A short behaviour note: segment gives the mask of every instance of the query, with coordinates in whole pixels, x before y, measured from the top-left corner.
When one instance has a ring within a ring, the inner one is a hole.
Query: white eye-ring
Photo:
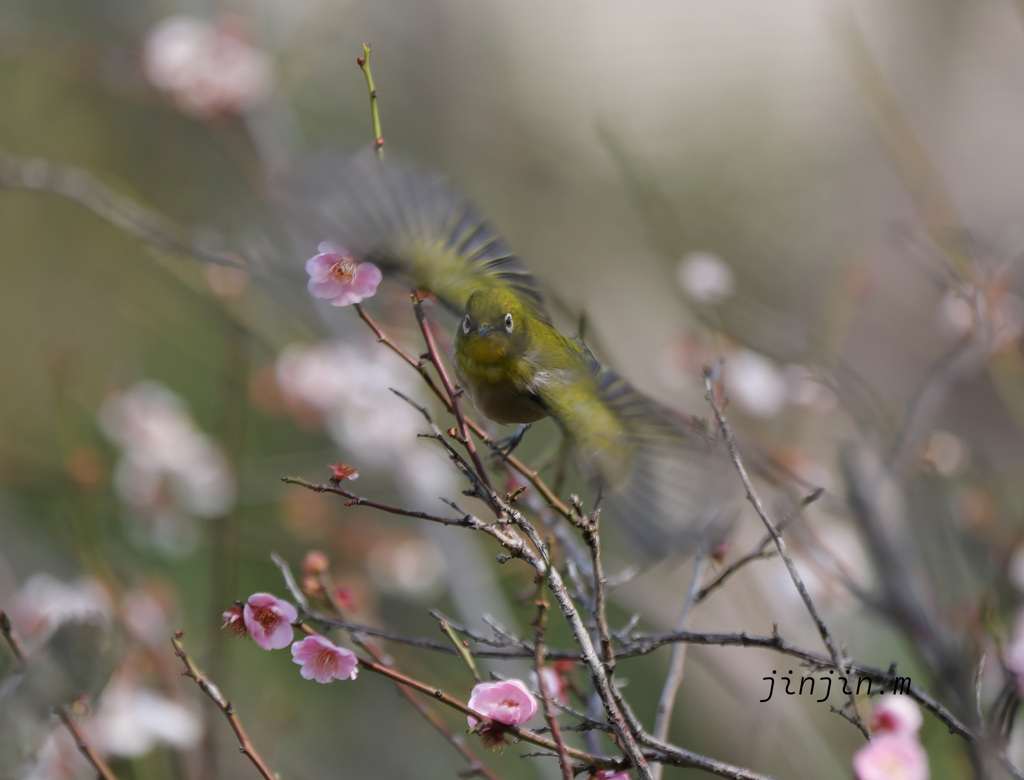
[[[471,319],[469,314],[466,314],[463,320],[462,325],[462,330],[464,334],[468,334],[470,330],[471,324]]]
[[[510,333],[513,331],[514,324],[512,315],[510,313],[506,313],[504,320],[504,325],[507,332]]]

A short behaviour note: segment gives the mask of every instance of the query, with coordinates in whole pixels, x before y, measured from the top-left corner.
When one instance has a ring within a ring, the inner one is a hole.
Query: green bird
[[[699,545],[717,542],[735,516],[735,488],[723,460],[716,455],[702,421],[680,415],[650,399],[596,359],[581,339],[563,336],[551,322],[536,279],[477,208],[439,174],[361,153],[351,158],[320,157],[290,173],[280,184],[281,200],[305,234],[342,245],[359,260],[370,262],[430,293],[459,317],[451,353],[457,380],[478,410],[491,421],[504,424],[527,424],[551,416],[569,438],[584,473],[599,482],[606,502],[634,537],[654,553],[691,552]]]

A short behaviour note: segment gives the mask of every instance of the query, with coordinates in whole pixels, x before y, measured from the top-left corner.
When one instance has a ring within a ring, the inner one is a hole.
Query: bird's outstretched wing
[[[541,396],[574,444],[584,470],[601,481],[606,502],[618,522],[653,555],[690,554],[702,545],[709,546],[718,543],[733,523],[738,511],[738,489],[734,474],[705,431],[704,422],[679,415],[644,395],[612,370],[599,364],[588,352],[589,366],[597,392],[568,393],[552,388]]]
[[[541,317],[548,318],[536,279],[478,209],[445,179],[432,171],[388,158],[382,162],[370,150],[352,155],[323,153],[302,161],[276,180],[275,189],[277,198],[294,223],[314,242],[329,240],[347,249],[359,260],[373,262],[387,273],[400,275],[416,287],[431,293],[457,314],[461,314],[471,292],[486,287],[505,288],[530,305]]]

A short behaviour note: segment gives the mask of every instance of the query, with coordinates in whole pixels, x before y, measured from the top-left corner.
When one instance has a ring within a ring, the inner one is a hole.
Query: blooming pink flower
[[[382,271],[372,263],[360,263],[353,259],[347,251],[333,242],[325,241],[318,244],[318,254],[308,260],[305,267],[310,279],[308,283],[308,290],[315,298],[327,300],[334,306],[345,306],[357,303],[373,295],[382,280]]]
[[[292,643],[293,635],[291,623],[297,619],[297,609],[287,601],[281,600],[268,593],[257,593],[250,596],[243,610],[244,623],[254,641],[264,650],[282,649]]]
[[[917,704],[907,697],[901,696],[895,696],[881,701],[873,708],[871,727],[872,732],[897,734],[914,738],[919,731],[923,723],[923,717]]]
[[[516,679],[504,681],[477,684],[472,690],[468,706],[472,709],[500,723],[517,726],[527,721],[536,714],[538,707],[537,699],[532,695],[523,681]],[[468,719],[469,726],[474,727],[478,721],[471,715]]]
[[[309,636],[291,646],[293,662],[301,665],[300,674],[305,679],[313,679],[320,683],[327,683],[334,679],[355,679],[358,671],[358,657],[347,649],[340,647],[320,636]]]
[[[916,738],[902,734],[885,733],[873,738],[854,755],[852,763],[857,780],[927,780],[930,776],[926,752]]]
[[[602,770],[592,776],[594,780],[629,780],[629,776],[626,771]]]

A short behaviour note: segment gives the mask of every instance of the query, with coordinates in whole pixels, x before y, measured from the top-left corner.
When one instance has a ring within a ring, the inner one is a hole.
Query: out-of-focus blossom
[[[310,636],[293,644],[291,648],[294,663],[301,665],[300,673],[303,678],[325,684],[334,679],[343,680],[356,678],[358,670],[358,657],[347,649],[339,647],[325,638],[318,636]]]
[[[1014,549],[1007,566],[1007,575],[1011,583],[1020,591],[1024,592],[1024,544],[1018,544]]]
[[[235,483],[228,462],[218,447],[196,427],[183,403],[177,395],[159,383],[144,380],[124,391],[112,393],[105,401],[100,412],[100,423],[107,436],[121,447],[123,455],[115,468],[114,479],[116,489],[124,502],[138,515],[148,521],[149,538],[164,549],[188,548],[195,533],[191,518],[213,518],[228,512],[235,501]]]
[[[478,683],[472,690],[468,706],[472,709],[502,724],[517,726],[529,721],[538,711],[538,702],[522,680],[513,679],[496,682]],[[468,724],[472,728],[479,722],[476,718],[468,716]]]
[[[142,756],[159,744],[165,744],[177,749],[189,749],[195,746],[202,735],[202,719],[196,711],[157,693],[119,678],[110,684],[102,695],[96,715],[85,723],[86,733],[92,745],[103,754],[112,754],[130,759]]]
[[[1004,661],[1006,667],[1017,675],[1018,690],[1024,695],[1024,610],[1020,610],[1017,615],[1010,639],[1010,643],[1005,652]]]
[[[305,574],[320,575],[326,573],[330,567],[330,562],[326,554],[319,550],[311,550],[306,553],[301,563],[301,569]]]
[[[943,431],[934,431],[928,437],[921,449],[920,455],[923,460],[943,476],[950,477],[961,471],[967,464],[969,457],[969,450],[965,442],[954,434]]]
[[[356,611],[356,600],[352,588],[348,587],[339,587],[334,590],[333,596],[334,600],[344,608],[351,612]]]
[[[407,598],[422,601],[431,601],[440,594],[447,579],[447,565],[440,549],[429,539],[416,535],[401,538],[385,537],[373,545],[367,556],[368,573],[375,586],[380,592],[401,595]]]
[[[595,780],[629,780],[628,772],[624,771],[608,770],[602,770],[591,776]]]
[[[926,752],[915,737],[886,733],[873,738],[853,756],[853,767],[857,780],[927,780],[930,776]]]
[[[787,400],[792,405],[806,408],[819,412],[825,412],[835,407],[839,402],[833,390],[824,384],[805,366],[798,364],[788,364],[783,370],[784,377],[787,385]]]
[[[562,677],[556,669],[552,667],[545,666],[541,668],[539,679],[536,672],[531,672],[531,679],[535,684],[538,689],[543,691],[550,700],[554,700],[564,704],[568,702],[568,695],[563,683]]]
[[[917,704],[907,696],[894,696],[878,700],[871,713],[871,733],[888,733],[913,737],[919,732],[923,723],[923,717]]]
[[[315,298],[326,300],[335,306],[346,306],[357,303],[374,295],[378,286],[382,280],[382,272],[375,264],[367,262],[358,262],[344,249],[333,242],[325,241],[318,244],[318,254],[308,260],[304,266],[309,277],[308,290]]]
[[[457,476],[444,454],[416,439],[416,432],[422,429],[423,418],[408,404],[387,391],[389,387],[401,387],[410,381],[408,369],[386,350],[375,345],[367,347],[339,343],[287,347],[276,363],[276,377],[287,407],[294,408],[296,416],[308,418],[310,407],[321,415],[331,436],[338,445],[358,455],[361,471],[377,466],[392,475],[403,492],[413,500],[435,499],[455,488]]]
[[[170,608],[167,597],[161,598],[164,594],[157,586],[146,588],[136,588],[125,593],[121,600],[121,616],[134,637],[147,644],[163,647],[168,637],[172,632],[169,624]]]
[[[1024,332],[1024,301],[1018,296],[1008,292],[1004,280],[998,279],[984,288],[969,287],[962,291],[947,291],[939,303],[938,320],[940,329],[950,337],[963,338],[974,332],[978,324],[975,319],[980,316],[983,320],[992,351],[999,351],[1019,340]]]
[[[226,629],[229,633],[235,636],[242,637],[246,636],[248,632],[244,619],[243,608],[235,604],[222,613],[222,629]]]
[[[243,617],[246,628],[258,646],[266,650],[282,649],[292,643],[293,636],[292,622],[298,618],[297,609],[289,602],[279,599],[268,593],[256,593],[249,597],[243,610]]]
[[[735,351],[728,357],[726,365],[725,384],[727,394],[731,401],[747,413],[757,417],[770,418],[777,416],[785,407],[788,396],[788,388],[785,376],[775,363],[763,355],[749,350],[741,349]]]
[[[711,304],[719,303],[731,296],[735,288],[734,274],[728,265],[718,256],[708,252],[698,251],[689,253],[681,258],[677,270],[677,282],[685,295],[698,303]]]
[[[142,53],[142,66],[147,78],[157,88],[169,94],[183,111],[202,118],[238,115],[250,109],[266,98],[272,85],[272,71],[270,59],[265,53],[251,46],[246,40],[237,21],[227,18],[211,23],[196,17],[180,15],[165,19],[155,26],[147,36]]]
[[[99,619],[103,622],[109,622],[113,613],[113,605],[107,592],[97,580],[85,576],[71,583],[62,582],[45,573],[38,573],[31,576],[15,594],[11,600],[10,613],[20,636],[32,647],[40,644],[61,624],[70,620]]]
[[[94,772],[88,776],[83,772],[84,762],[70,733],[64,728],[52,727],[33,758],[32,767],[23,767],[24,773],[16,775],[22,780],[84,780],[95,776]]]

